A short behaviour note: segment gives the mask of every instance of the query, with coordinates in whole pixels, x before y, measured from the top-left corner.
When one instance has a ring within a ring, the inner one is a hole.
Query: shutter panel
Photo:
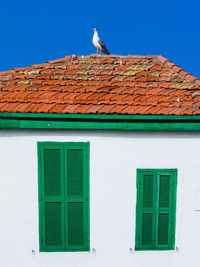
[[[166,171],[168,170],[162,170],[164,171],[158,171],[157,180],[158,193],[157,194],[157,229],[158,229],[156,239],[156,247],[160,249],[172,249],[174,245],[175,235],[175,217],[176,195],[176,179],[177,171],[175,170]]]
[[[152,212],[146,213],[143,212],[142,219],[142,245],[145,246],[147,245],[152,246],[153,240],[153,216]]]
[[[60,150],[58,149],[45,149],[44,152],[44,165],[45,193],[46,196],[59,196],[61,192],[61,167],[60,165],[61,161],[61,157]]]
[[[153,246],[154,238],[154,199],[155,183],[155,179],[153,174],[143,174],[143,178],[142,176],[143,182],[143,194],[142,213],[142,246],[145,247],[151,247]]]
[[[169,244],[169,237],[168,239],[169,231],[169,214],[166,213],[162,214],[162,213],[158,215],[158,246],[160,245],[164,245],[168,246]]]
[[[169,214],[170,194],[170,190],[171,178],[170,174],[169,174],[162,172],[163,173],[158,173],[157,179],[158,179],[157,183],[158,189],[158,196],[157,219],[157,225],[158,229],[156,241],[157,245],[157,247],[168,247],[169,245]]]
[[[68,190],[68,197],[72,196],[76,197],[75,196],[83,197],[83,150],[81,149],[68,149],[67,152],[67,170]]]
[[[68,203],[68,242],[69,246],[83,246],[84,244],[84,236],[83,211],[83,203],[82,203],[76,202],[78,203]]]
[[[137,173],[138,184],[137,201],[137,215],[136,215],[138,220],[136,223],[136,237],[137,235],[136,246],[137,248],[141,248],[148,249],[153,248],[154,244],[154,234],[155,212],[154,208],[155,198],[155,191],[156,189],[155,176],[153,172],[149,171],[138,170]]]
[[[87,195],[88,193],[86,189],[87,188],[86,169],[87,162],[86,155],[86,151],[83,146],[79,146],[73,147],[67,146],[66,153],[67,167],[67,195],[66,197],[67,201],[66,206],[67,204],[67,219],[68,223],[67,232],[68,236],[67,241],[67,246],[72,249],[77,247],[82,248],[86,247],[87,239],[87,210],[88,200]]]
[[[45,238],[46,246],[61,246],[62,241],[61,236],[62,236],[61,225],[62,224],[61,219],[61,204],[59,203],[47,203],[49,202],[45,203]]]
[[[43,220],[42,221],[42,245],[44,249],[62,249],[64,245],[64,218],[63,214],[64,210],[63,187],[62,166],[62,153],[61,149],[57,146],[53,146],[49,145],[48,148],[41,149],[41,175],[42,179],[41,183],[42,187],[40,192],[42,209],[41,210]]]

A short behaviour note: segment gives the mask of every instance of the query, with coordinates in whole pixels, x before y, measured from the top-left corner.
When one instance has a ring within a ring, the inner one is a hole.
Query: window
[[[177,171],[176,169],[137,169],[137,196],[136,219],[136,235],[135,250],[170,250],[174,249],[175,243],[175,224],[176,202]]]
[[[89,251],[89,143],[74,143],[40,142],[38,144],[38,163],[39,185],[39,225],[40,251]]]

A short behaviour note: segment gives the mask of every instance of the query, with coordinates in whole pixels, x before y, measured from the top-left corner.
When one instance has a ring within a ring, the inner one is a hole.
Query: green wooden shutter
[[[137,170],[137,220],[136,225],[137,223],[138,228],[136,232],[137,248],[143,247],[145,249],[149,249],[153,247],[154,246],[154,242],[155,208],[155,193],[156,189],[155,176],[154,172],[148,171],[149,172],[140,171],[142,170]]]
[[[39,183],[39,213],[40,251],[89,251],[89,143],[67,143],[45,142],[40,142],[38,145],[38,161]]]
[[[175,231],[175,221],[176,187],[176,181],[177,171],[173,170],[141,169],[137,169],[137,196],[136,219],[136,243],[135,248],[144,250],[153,249],[174,249]]]
[[[67,238],[66,243],[67,247],[72,249],[81,248],[89,248],[88,229],[88,192],[87,165],[88,157],[86,147],[78,145],[76,147],[68,145],[65,150],[66,168],[67,177],[66,200],[66,210],[67,230]]]
[[[158,170],[157,175],[157,209],[156,220],[157,224],[156,243],[156,247],[162,249],[168,249],[173,248],[174,243],[173,240],[174,239],[172,233],[173,232],[175,231],[174,226],[175,228],[174,218],[175,200],[176,184],[176,170],[166,171],[168,170],[159,172]]]
[[[64,195],[63,184],[62,163],[62,150],[59,146],[55,145],[51,145],[47,147],[49,148],[42,147],[40,151],[40,170],[42,178],[40,182],[40,204],[41,206],[40,213],[43,218],[41,228],[42,226],[42,233],[40,242],[43,248],[48,249],[64,249]]]

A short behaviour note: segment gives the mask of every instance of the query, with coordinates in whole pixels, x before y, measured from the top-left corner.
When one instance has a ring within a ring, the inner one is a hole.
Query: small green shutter
[[[175,218],[176,196],[176,182],[177,170],[173,170],[141,169],[137,169],[137,198],[136,221],[136,244],[135,248],[144,250],[153,249],[174,249],[175,233]]]
[[[39,197],[40,231],[40,251],[85,251],[89,250],[89,182],[88,178],[89,174],[89,143],[70,143],[42,142],[38,144],[39,182]]]

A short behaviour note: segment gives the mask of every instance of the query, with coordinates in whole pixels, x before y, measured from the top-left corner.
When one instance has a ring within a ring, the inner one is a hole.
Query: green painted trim
[[[89,129],[112,130],[136,130],[159,131],[200,131],[200,116],[177,116],[171,115],[167,116],[155,115],[119,115],[115,114],[111,115],[73,114],[51,114],[29,113],[0,113],[0,129],[6,129],[4,128],[15,129]]]
[[[141,115],[111,114],[66,114],[46,113],[16,113],[4,112],[0,112],[0,118],[2,117],[7,118],[5,117],[14,118],[25,118],[29,119],[36,118],[41,118],[62,119],[91,119],[102,120],[106,119],[111,120],[200,120],[200,115]]]
[[[39,212],[39,242],[40,252],[67,252],[86,251],[90,251],[90,198],[89,175],[89,171],[90,157],[89,153],[90,149],[90,142],[37,142],[38,164],[38,186],[39,194],[38,192]],[[83,178],[84,184],[84,194],[82,200],[84,207],[84,246],[69,246],[67,242],[68,239],[66,231],[67,227],[67,220],[65,219],[68,211],[66,212],[67,202],[78,202],[74,200],[74,201],[67,199],[66,194],[67,186],[67,176],[66,167],[64,161],[66,157],[66,153],[67,149],[83,149],[84,157],[84,174]],[[44,149],[59,149],[61,154],[61,168],[64,172],[61,172],[61,181],[62,185],[61,192],[61,196],[57,197],[48,196],[48,200],[44,195],[44,164],[43,153]],[[47,247],[45,243],[45,230],[44,219],[45,221],[44,212],[44,203],[47,201],[56,202],[60,199],[63,214],[62,215],[62,244],[60,247],[56,246]]]
[[[135,237],[135,250],[175,250],[175,236],[176,214],[176,203],[177,181],[177,169],[137,169],[137,178],[136,182],[137,190],[136,218]],[[169,208],[164,208],[159,207],[159,190],[160,176],[163,175],[171,175],[170,182],[170,195],[171,195],[170,199]],[[143,206],[143,178],[145,174],[148,175],[152,175],[153,177],[154,188],[153,189],[153,207],[145,208],[145,212]],[[152,243],[144,246],[142,243],[142,218],[143,212],[152,213],[153,222],[152,227],[153,228],[152,235]],[[162,213],[169,213],[168,236],[168,245],[162,245],[158,244],[158,216]]]
[[[63,122],[57,121],[52,121],[20,120],[16,120],[0,119],[0,129],[79,129],[83,129],[106,130],[136,130],[159,131],[200,131],[200,121],[196,122],[175,122],[177,121],[171,122],[153,122],[149,121],[145,122],[141,122],[133,121],[129,122],[123,121],[125,122],[95,121],[67,121]]]

